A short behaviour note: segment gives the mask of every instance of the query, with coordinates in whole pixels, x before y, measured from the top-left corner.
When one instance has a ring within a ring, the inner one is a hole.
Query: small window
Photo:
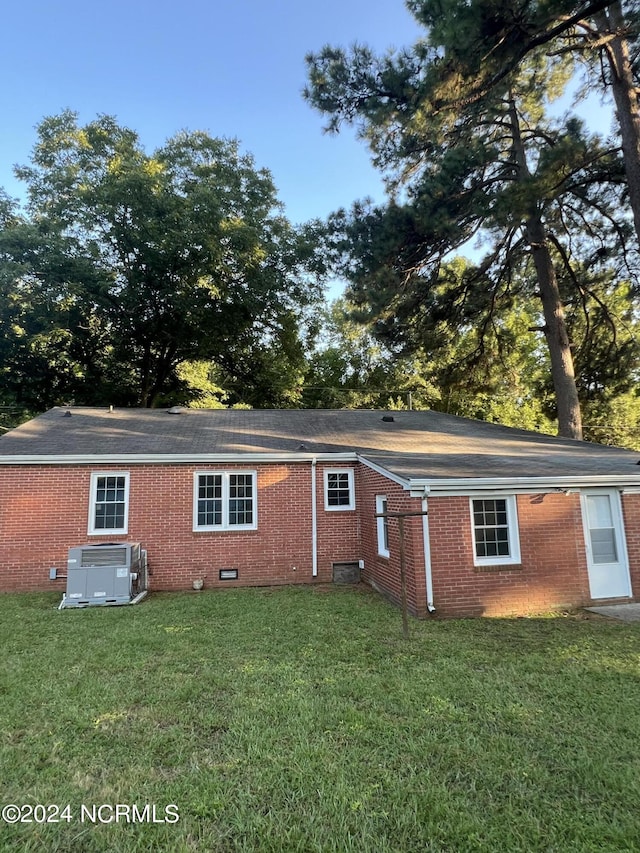
[[[496,498],[471,499],[471,507],[475,565],[492,565],[520,563],[520,555],[516,503],[514,495]]]
[[[128,533],[129,474],[124,472],[92,473],[91,480],[90,513],[88,534],[97,535],[103,533]]]
[[[388,533],[388,518],[376,517],[377,527],[377,551],[378,555],[388,558],[390,555]],[[376,495],[376,516],[387,512],[388,504],[386,495]]]
[[[233,472],[200,472],[195,475],[194,488],[194,531],[212,530],[257,529],[256,512],[256,472]]]
[[[330,469],[324,471],[325,493],[325,509],[330,511],[353,510],[355,506],[354,481],[354,474],[353,469]]]

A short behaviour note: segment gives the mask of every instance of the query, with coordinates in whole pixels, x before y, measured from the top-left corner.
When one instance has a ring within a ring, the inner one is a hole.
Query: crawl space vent
[[[360,569],[359,564],[356,560],[355,562],[340,562],[332,564],[333,572],[333,582],[336,584],[356,584],[360,582]]]

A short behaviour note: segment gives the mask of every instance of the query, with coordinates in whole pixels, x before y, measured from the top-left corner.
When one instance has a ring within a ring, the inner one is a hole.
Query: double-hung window
[[[257,506],[256,471],[210,471],[196,473],[194,481],[194,531],[246,530],[257,528]]]
[[[128,530],[129,472],[96,472],[91,475],[91,487],[89,525],[88,533],[92,535],[109,534],[126,534]]]
[[[515,496],[511,496],[471,499],[471,511],[474,549],[474,563],[478,566],[485,565],[520,564],[520,551],[517,513]]]
[[[377,551],[378,555],[388,558],[390,556],[388,530],[388,517],[380,517],[388,512],[388,504],[386,495],[377,495],[376,500],[377,543]]]
[[[351,510],[355,509],[354,472],[352,468],[346,468],[342,469],[326,469],[324,473],[324,480],[325,510],[332,511]]]

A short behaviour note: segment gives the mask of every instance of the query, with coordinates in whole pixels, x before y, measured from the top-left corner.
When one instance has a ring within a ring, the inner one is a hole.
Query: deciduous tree
[[[22,236],[32,241],[19,258],[4,260],[21,263],[14,279],[14,290],[28,290],[34,299],[48,293],[58,307],[65,306],[66,320],[54,312],[54,325],[64,353],[71,353],[85,337],[86,349],[72,393],[78,403],[98,396],[107,402],[153,406],[174,401],[185,402],[193,391],[178,370],[186,362],[211,362],[228,383],[232,398],[256,405],[285,405],[294,399],[305,356],[304,317],[319,298],[322,267],[311,228],[295,228],[284,216],[269,172],[257,168],[249,155],[240,153],[237,141],[213,138],[204,132],[180,132],[152,154],[146,154],[136,133],[104,115],[82,127],[70,111],[42,120],[30,164],[16,171],[27,186],[29,219]],[[51,257],[37,248],[44,237],[55,242],[57,269],[51,269]],[[25,340],[32,341],[32,331],[24,329]]]

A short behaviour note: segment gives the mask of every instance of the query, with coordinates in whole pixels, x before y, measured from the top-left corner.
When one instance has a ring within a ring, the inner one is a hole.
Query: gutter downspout
[[[426,587],[427,599],[427,609],[430,614],[436,611],[434,603],[431,557],[430,540],[427,497],[422,497],[421,506],[423,514],[422,518],[423,536],[423,543],[425,562]]]
[[[317,492],[316,488],[317,484],[317,458],[314,456],[311,462],[311,479],[312,493],[311,497],[312,531],[312,576],[315,578],[318,574],[317,536]]]

